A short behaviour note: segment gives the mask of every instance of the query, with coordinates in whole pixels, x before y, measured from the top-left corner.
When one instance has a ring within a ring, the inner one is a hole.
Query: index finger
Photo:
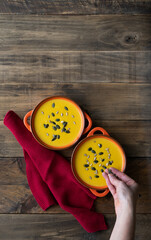
[[[135,181],[124,173],[116,169],[117,168],[110,167],[110,168],[115,175],[121,180],[125,182],[128,186],[132,185]]]

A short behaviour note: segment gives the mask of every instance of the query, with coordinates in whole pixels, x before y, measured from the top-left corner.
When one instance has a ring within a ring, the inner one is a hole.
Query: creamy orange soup
[[[80,146],[75,154],[75,167],[77,174],[81,180],[90,185],[96,187],[106,186],[106,182],[102,174],[106,168],[110,168],[111,166],[116,168],[121,171],[123,164],[123,157],[121,153],[120,149],[117,144],[107,139],[99,137],[95,137],[94,139],[90,138],[86,141]]]
[[[80,136],[83,125],[82,124],[82,117],[80,112],[73,103],[64,99],[61,99],[57,98],[59,99],[50,100],[46,102],[42,105],[40,107],[37,111],[34,120],[34,127],[37,135],[42,141],[50,146],[59,147],[64,147],[73,142]]]

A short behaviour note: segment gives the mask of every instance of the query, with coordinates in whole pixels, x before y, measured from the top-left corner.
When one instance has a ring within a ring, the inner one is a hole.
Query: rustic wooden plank
[[[112,137],[116,139],[123,147],[128,157],[151,157],[151,150],[150,146],[151,136],[150,131],[151,133],[151,126],[150,121],[112,121],[98,120],[96,121],[94,117],[94,122],[93,127],[98,126],[104,127]],[[17,142],[15,138],[9,130],[4,126],[2,121],[0,121],[0,146],[1,144],[0,152],[0,156],[3,157],[22,157],[23,155],[22,149],[18,142]],[[74,147],[68,148],[70,149],[59,151],[66,157],[70,157]]]
[[[1,52],[0,59],[0,76],[1,82],[7,83],[10,82],[23,83],[21,82],[28,83],[32,82],[39,83],[49,83],[50,81],[55,83],[66,82],[113,82],[146,83],[150,83],[151,69],[151,51],[135,52],[112,52],[90,51],[82,51],[78,52],[72,51],[47,51],[47,52],[39,50],[37,53],[33,52],[23,52],[17,51],[17,53],[10,53],[7,51]]]
[[[1,15],[0,18],[0,29],[1,33],[0,46],[0,51],[12,51],[16,52],[25,51],[32,51],[36,52],[43,51],[58,50],[62,51],[66,50],[79,51],[83,50],[96,51],[122,51],[138,51],[149,50],[151,49],[150,36],[150,28],[151,16],[147,15],[131,15],[127,17],[121,15],[109,16],[111,15],[99,16],[34,16],[18,16],[14,15],[10,16]]]
[[[106,214],[105,216],[108,226],[108,230],[104,231],[99,231],[95,233],[87,233],[81,226],[73,216],[69,214],[53,214],[45,215],[35,214],[29,215],[9,214],[0,214],[0,226],[1,236],[3,240],[10,240],[8,239],[16,240],[20,240],[20,239],[24,240],[28,239],[29,240],[36,239],[40,240],[51,239],[51,240],[62,239],[85,240],[89,239],[94,240],[98,239],[108,240],[115,222],[115,216],[111,214]],[[151,214],[136,214],[136,225],[135,240],[150,240],[151,231],[150,224],[151,218]],[[142,232],[142,225],[144,230]],[[8,224],[9,226],[9,232],[8,229]]]
[[[59,206],[52,206],[45,212],[40,208],[32,194],[29,188],[26,177],[25,172],[25,164],[23,158],[0,158],[0,213],[65,213]],[[151,213],[150,197],[151,187],[151,158],[127,158],[127,166],[126,173],[137,181],[140,185],[139,196],[137,206],[137,213]],[[114,208],[113,199],[110,193],[109,195],[104,198],[98,198],[95,202],[95,208],[97,212],[108,213],[114,213]],[[67,159],[69,162],[70,160],[68,157]]]
[[[84,110],[88,111],[94,121],[97,120],[101,121],[104,120],[151,120],[151,110],[149,107],[151,100],[151,84],[140,84],[114,83],[116,84],[108,83],[109,84],[101,83],[51,83],[47,84],[41,83],[31,83],[27,84],[14,82],[12,83],[2,83],[1,86],[0,91],[1,111],[0,120],[2,120],[8,110],[14,109],[22,118],[26,112],[32,109],[42,100],[47,97],[55,95],[61,95],[66,96],[76,101]]]
[[[90,0],[75,0],[77,1],[72,0],[68,1],[56,0],[55,1],[51,0],[47,1],[33,0],[28,1],[22,0],[17,1],[15,0],[10,0],[4,1],[6,0],[1,0],[0,3],[1,7],[0,9],[0,13],[17,14],[72,14],[76,14],[74,15],[81,14],[112,14],[127,13],[140,14],[144,13],[147,14],[151,12],[151,1],[149,0],[143,0],[145,1],[137,0],[128,0],[130,1],[122,0],[119,1],[115,0],[97,1],[93,0],[89,1]]]

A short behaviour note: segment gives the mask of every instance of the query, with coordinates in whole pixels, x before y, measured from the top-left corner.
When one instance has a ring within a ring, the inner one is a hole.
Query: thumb
[[[115,175],[111,174],[108,175],[111,182],[115,187],[117,187],[120,181],[120,180],[117,179]]]

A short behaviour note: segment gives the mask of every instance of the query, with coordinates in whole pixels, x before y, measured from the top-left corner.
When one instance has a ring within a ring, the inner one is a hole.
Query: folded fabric
[[[94,232],[107,229],[104,219],[103,215],[92,210],[93,204],[96,197],[86,188],[79,183],[75,178],[72,173],[70,163],[62,156],[58,153],[50,150],[44,147],[38,143],[32,135],[26,128],[23,123],[23,122],[15,112],[9,111],[5,116],[4,120],[4,124],[8,127],[22,147],[24,152],[24,156],[26,163],[26,169],[29,185],[34,196],[38,203],[44,210],[50,206],[54,204],[59,204],[61,208],[70,213],[76,218],[86,231],[90,232]]]

